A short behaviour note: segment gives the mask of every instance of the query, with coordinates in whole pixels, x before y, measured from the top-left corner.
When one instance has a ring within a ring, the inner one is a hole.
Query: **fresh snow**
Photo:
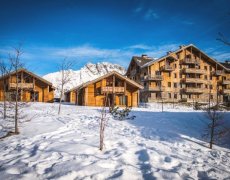
[[[199,111],[195,111],[190,107],[164,105],[165,112],[161,112],[161,104],[149,104],[144,107],[132,109],[132,114],[137,117],[133,120],[121,121],[115,120],[108,114],[108,122],[105,132],[105,147],[103,151],[99,151],[99,126],[100,112],[101,108],[76,106],[68,104],[63,104],[61,115],[57,115],[58,104],[34,103],[24,111],[29,114],[20,124],[20,134],[0,140],[0,179],[69,179],[67,180],[76,179],[230,179],[230,143],[227,141],[220,146],[215,145],[213,151],[207,148],[208,143],[203,140],[202,133],[205,126],[205,116],[203,112]],[[230,113],[225,113],[225,118],[229,121]],[[5,121],[1,119],[0,124],[7,126]]]
[[[103,63],[98,63],[94,64],[90,63],[86,64],[84,67],[79,70],[76,71],[72,70],[68,70],[70,74],[70,81],[69,83],[65,85],[64,89],[66,90],[70,90],[70,89],[75,87],[81,84],[95,79],[107,73],[112,71],[116,71],[121,74],[125,74],[125,68],[119,65],[110,63],[108,62],[101,62]],[[50,73],[42,77],[54,84],[52,85],[55,87],[56,87],[55,93],[55,97],[59,97],[60,92],[61,72],[53,72],[55,73]]]

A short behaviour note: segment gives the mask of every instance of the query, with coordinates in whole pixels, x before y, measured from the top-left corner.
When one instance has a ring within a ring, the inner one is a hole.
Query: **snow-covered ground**
[[[230,179],[230,146],[227,141],[222,146],[214,146],[213,150],[207,149],[207,143],[202,140],[202,133],[205,126],[205,116],[203,112],[199,111],[194,111],[189,107],[165,105],[165,112],[161,113],[161,104],[153,104],[145,108],[133,108],[132,115],[136,116],[135,120],[123,121],[114,120],[110,115],[105,132],[105,147],[103,151],[99,151],[99,128],[100,108],[92,107],[82,107],[71,105],[63,105],[61,115],[57,117],[57,104],[52,104],[34,103],[26,110],[30,115],[20,125],[20,134],[0,140],[0,179],[91,179],[180,179]],[[226,120],[230,120],[230,113],[225,113]],[[0,120],[1,125],[4,120]]]

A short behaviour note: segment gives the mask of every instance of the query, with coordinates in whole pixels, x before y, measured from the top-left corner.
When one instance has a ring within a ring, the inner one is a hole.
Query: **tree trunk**
[[[63,93],[63,88],[64,88],[62,84],[61,91],[59,104],[58,115],[60,115],[61,109],[61,105]]]
[[[15,105],[15,134],[18,134],[19,133],[18,128],[18,73],[16,68],[16,93],[15,98],[16,96]]]
[[[4,91],[3,100],[4,98],[3,103],[4,108],[3,113],[3,118],[6,119],[6,86],[4,83]]]
[[[215,122],[214,118],[213,120],[212,118],[212,124],[210,138],[210,149],[212,149],[213,143],[214,134],[214,130],[215,126],[214,128]]]

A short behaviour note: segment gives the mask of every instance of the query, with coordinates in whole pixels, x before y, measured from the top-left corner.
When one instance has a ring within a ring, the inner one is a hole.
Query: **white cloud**
[[[144,16],[145,21],[146,20],[159,19],[159,15],[152,9],[151,9],[147,10],[147,11]]]

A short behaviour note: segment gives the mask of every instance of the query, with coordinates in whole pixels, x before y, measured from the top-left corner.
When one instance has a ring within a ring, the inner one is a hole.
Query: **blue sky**
[[[227,39],[230,39],[230,1],[228,0],[168,0],[154,1],[156,0],[103,0],[99,1],[87,0],[81,1],[71,0],[0,0],[0,57],[5,58],[8,53],[12,52],[12,48],[22,42],[23,54],[21,59],[25,62],[26,66],[40,75],[56,71],[59,64],[64,57],[75,62],[73,69],[78,69],[88,62],[97,62],[106,61],[116,63],[127,67],[132,56],[137,55],[146,54],[152,57],[160,57],[170,50],[175,50],[181,44],[194,44],[211,56],[221,61],[229,59],[230,55],[230,48],[216,40],[219,32],[225,35]]]

